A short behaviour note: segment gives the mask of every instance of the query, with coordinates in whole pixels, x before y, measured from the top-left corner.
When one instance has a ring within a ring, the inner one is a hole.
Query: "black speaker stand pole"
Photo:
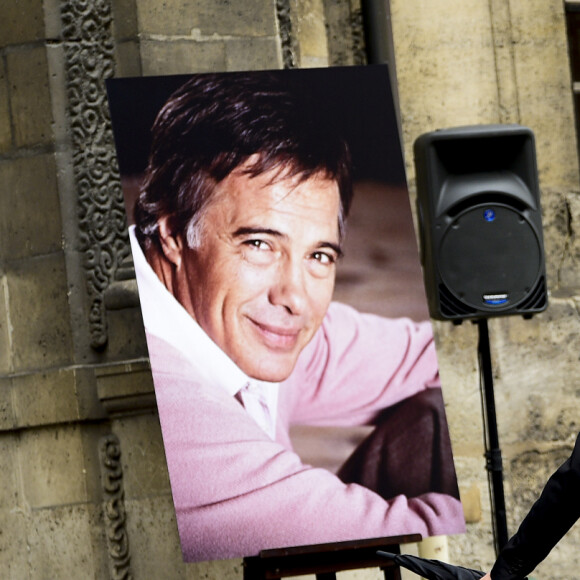
[[[486,465],[490,490],[490,496],[492,512],[492,519],[496,556],[508,540],[508,535],[503,480],[503,472],[501,451],[499,444],[493,382],[493,377],[487,318],[477,319],[479,335],[478,350],[480,369],[482,380],[481,386],[482,406],[484,421],[484,434]]]

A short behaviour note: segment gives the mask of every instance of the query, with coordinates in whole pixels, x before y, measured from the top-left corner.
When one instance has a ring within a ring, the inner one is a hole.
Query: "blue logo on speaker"
[[[495,220],[496,216],[496,214],[494,210],[490,208],[484,210],[483,216],[484,218],[487,222],[491,222]]]
[[[483,297],[483,301],[486,305],[493,306],[499,306],[503,305],[507,303],[509,299],[509,293],[490,293],[488,294],[483,294],[482,299]]]

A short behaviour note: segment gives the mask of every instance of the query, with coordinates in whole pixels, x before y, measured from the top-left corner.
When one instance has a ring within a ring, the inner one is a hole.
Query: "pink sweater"
[[[288,430],[291,422],[324,425],[357,425],[370,423],[379,411],[425,388],[439,386],[436,358],[430,324],[416,324],[406,319],[390,320],[372,315],[361,315],[349,307],[335,303],[331,305],[322,327],[301,355],[292,376],[280,386],[276,441],[271,441],[239,403],[222,389],[212,388],[196,379],[198,372],[183,356],[165,342],[152,335],[147,336],[164,442],[183,553],[186,561],[212,560],[254,555],[263,549],[413,533],[432,535],[464,532],[463,512],[459,501],[447,495],[431,493],[412,498],[401,495],[387,501],[375,493],[357,484],[345,484],[326,470],[305,465],[292,450]]]

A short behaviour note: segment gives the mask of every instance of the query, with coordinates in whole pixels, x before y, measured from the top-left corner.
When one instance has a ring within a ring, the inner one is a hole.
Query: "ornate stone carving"
[[[88,319],[92,348],[102,350],[107,344],[106,313],[103,296],[113,278],[118,265],[130,252],[127,234],[123,199],[105,88],[105,79],[113,76],[114,70],[113,41],[111,31],[112,16],[110,0],[66,0],[61,2],[68,108],[71,130],[74,178],[78,193],[79,219],[82,247],[86,258],[85,267],[90,305]]]
[[[111,579],[116,580],[131,580],[129,545],[126,527],[126,516],[124,504],[123,475],[120,459],[121,453],[119,439],[113,434],[101,438],[99,451],[100,455],[101,476],[104,499],[104,517],[106,529],[107,543],[109,552]]]
[[[296,68],[295,45],[295,41],[292,30],[290,10],[290,0],[276,0],[276,10],[279,27],[283,66],[284,69]]]
[[[363,17],[360,5],[353,9],[351,13],[350,24],[352,32],[352,40],[353,44],[352,48],[353,58],[353,63],[356,65],[365,65],[367,63]]]

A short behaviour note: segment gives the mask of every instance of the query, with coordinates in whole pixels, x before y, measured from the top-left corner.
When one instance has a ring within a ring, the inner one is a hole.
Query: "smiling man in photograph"
[[[352,197],[349,150],[345,142],[321,115],[313,115],[303,87],[267,73],[195,75],[170,97],[155,121],[149,162],[135,210],[131,242],[182,549],[186,562],[256,555],[261,549],[412,533],[434,535],[464,532],[463,514],[454,482],[408,495],[397,492],[389,498],[356,483],[346,483],[329,471],[304,464],[292,448],[288,429],[293,424],[356,426],[373,424],[383,411],[411,397],[440,389],[436,356],[430,324],[359,313],[348,306],[332,302],[337,260],[341,257],[345,221]],[[407,458],[409,473],[431,469],[410,452]]]

